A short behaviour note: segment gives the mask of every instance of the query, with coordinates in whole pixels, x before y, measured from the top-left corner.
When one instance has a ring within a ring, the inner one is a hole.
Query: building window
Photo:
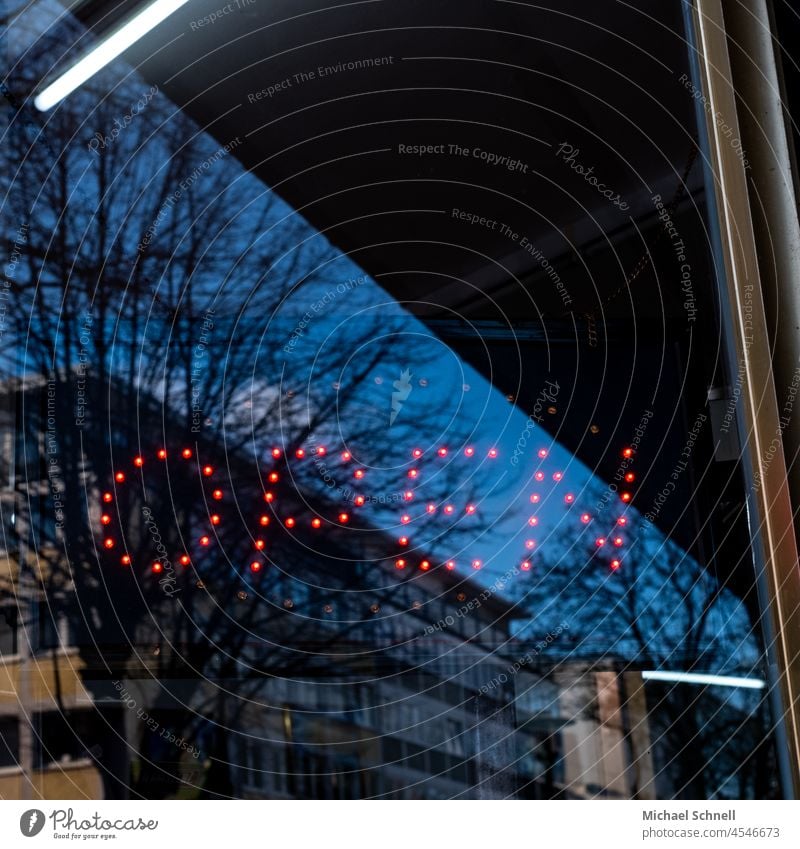
[[[16,717],[0,717],[0,767],[13,767],[19,765],[19,746],[20,742],[19,737],[19,722]]]

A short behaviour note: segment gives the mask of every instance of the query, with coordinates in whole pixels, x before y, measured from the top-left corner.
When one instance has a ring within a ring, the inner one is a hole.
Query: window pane
[[[725,290],[711,251],[699,115],[680,3],[426,4],[236,4],[220,16],[205,2],[187,4],[82,85],[47,106],[51,82],[136,5],[125,3],[110,17],[93,2],[64,7],[42,0],[14,18],[6,129],[13,169],[3,177],[13,298],[3,315],[21,342],[4,350],[6,396],[16,398],[14,457],[7,470],[23,607],[68,696],[66,713],[49,693],[36,725],[41,741],[31,771],[92,755],[103,795],[174,798],[771,798],[779,795],[758,589],[753,561],[737,412],[744,379],[726,360]],[[14,647],[0,625],[0,651]]]

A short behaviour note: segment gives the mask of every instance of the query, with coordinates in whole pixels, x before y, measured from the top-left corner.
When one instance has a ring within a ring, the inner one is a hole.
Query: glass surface
[[[55,796],[106,798],[768,798],[778,795],[759,611],[734,416],[742,378],[726,372],[720,315],[725,306],[711,261],[693,88],[679,3],[421,3],[191,2],[47,112],[35,109],[34,96],[107,35],[134,7],[40,0],[19,11],[6,30],[3,205],[7,250],[2,314],[5,556],[0,577],[0,649],[13,677],[13,697],[0,691],[0,797],[12,796],[21,776]]]

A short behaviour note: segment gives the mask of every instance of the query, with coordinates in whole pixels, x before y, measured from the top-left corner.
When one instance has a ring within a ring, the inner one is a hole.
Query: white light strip
[[[740,687],[752,689],[763,689],[766,683],[762,680],[751,678],[694,673],[680,672],[642,671],[643,680],[653,680],[686,683],[734,687]]]
[[[118,56],[186,3],[189,0],[155,0],[115,32],[97,45],[93,50],[47,87],[35,98],[34,104],[41,112],[51,108],[89,79]]]

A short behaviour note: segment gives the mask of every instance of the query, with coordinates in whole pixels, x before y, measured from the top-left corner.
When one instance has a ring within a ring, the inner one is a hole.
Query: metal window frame
[[[742,392],[737,417],[743,444],[742,461],[747,489],[747,506],[767,653],[768,674],[782,790],[785,798],[800,798],[800,575],[795,518],[786,453],[796,456],[796,447],[788,443],[776,386],[781,370],[774,365],[788,354],[779,343],[772,347],[763,288],[769,279],[759,261],[759,244],[751,207],[757,168],[769,167],[769,157],[750,157],[751,151],[763,146],[772,148],[778,118],[773,114],[772,126],[763,127],[760,138],[742,138],[740,111],[760,115],[765,104],[742,99],[749,88],[739,89],[732,67],[729,39],[733,39],[738,49],[762,54],[755,61],[760,72],[770,58],[763,52],[771,46],[772,22],[765,0],[755,0],[744,5],[738,0],[683,0],[694,81],[704,100],[697,102],[701,150],[704,162],[718,290],[722,293],[728,365],[733,373],[742,368]],[[775,230],[780,230],[787,251],[792,251],[793,228],[783,212],[773,210]],[[760,33],[761,41],[743,46],[741,24],[743,9],[751,34]],[[749,143],[747,164],[732,140]],[[797,286],[792,279],[782,279],[778,285]]]

